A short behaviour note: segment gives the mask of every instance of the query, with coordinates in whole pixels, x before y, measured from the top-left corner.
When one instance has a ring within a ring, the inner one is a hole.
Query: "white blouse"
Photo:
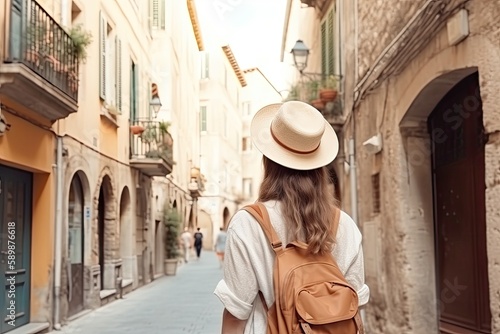
[[[247,320],[244,334],[261,334],[266,332],[267,321],[264,308],[258,295],[258,290],[262,291],[268,307],[274,302],[273,277],[274,252],[269,244],[265,235],[257,221],[247,211],[241,210],[233,216],[228,228],[224,264],[224,277],[218,284],[214,292],[231,314],[242,320]],[[339,267],[346,279],[358,293],[360,307],[369,301],[369,288],[365,283],[361,233],[351,217],[342,211],[341,215],[333,254]],[[276,201],[270,201],[265,203],[272,224],[284,246],[290,241],[286,237],[285,225],[280,210],[280,203]]]

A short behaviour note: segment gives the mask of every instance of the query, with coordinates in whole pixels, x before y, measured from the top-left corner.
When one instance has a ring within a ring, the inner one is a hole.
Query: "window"
[[[207,131],[207,107],[205,106],[201,106],[200,109],[200,131],[205,132]]]
[[[115,33],[112,27],[108,22],[102,12],[100,12],[100,72],[99,70],[100,83],[99,87],[101,99],[121,111],[122,107],[122,53],[121,41]]]
[[[151,27],[156,29],[160,29],[164,30],[165,28],[165,0],[150,0],[150,13]]]
[[[252,145],[251,138],[249,137],[245,137],[243,138],[242,139],[242,150],[245,152],[251,151],[252,149]]]
[[[372,175],[372,201],[373,213],[376,214],[380,213],[381,206],[380,199],[380,175],[381,174],[377,173]]]
[[[333,9],[326,15],[326,19],[321,23],[321,65],[323,74],[331,75],[335,74],[335,36],[334,21],[335,13]]]
[[[137,119],[138,107],[138,100],[139,102],[138,93],[138,82],[139,78],[138,73],[138,66],[134,63],[133,59],[131,62],[130,79],[130,118],[133,122]]]
[[[209,78],[209,54],[208,52],[204,52],[201,57],[201,77],[202,79],[206,79]]]

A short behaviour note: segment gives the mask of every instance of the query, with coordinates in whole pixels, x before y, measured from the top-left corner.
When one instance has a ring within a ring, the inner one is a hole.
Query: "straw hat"
[[[262,154],[271,160],[285,167],[298,170],[306,170],[315,169],[327,165],[335,159],[339,149],[339,143],[335,131],[318,110],[306,103],[298,101],[289,101],[289,102],[273,104],[264,107],[256,113],[252,121],[250,129],[253,143]]]

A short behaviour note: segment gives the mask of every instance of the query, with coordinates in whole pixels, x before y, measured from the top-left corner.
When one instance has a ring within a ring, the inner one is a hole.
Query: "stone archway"
[[[450,98],[449,94],[462,82],[473,75],[477,75],[477,68],[471,67],[450,71],[431,80],[417,95],[400,122],[400,130],[402,135],[406,165],[402,179],[407,179],[409,199],[407,206],[410,218],[404,223],[409,231],[419,231],[418,235],[413,233],[409,236],[412,246],[408,260],[413,269],[417,271],[428,272],[425,276],[411,282],[417,292],[419,290],[419,305],[429,305],[420,311],[430,315],[426,318],[438,319],[441,315],[459,308],[454,305],[470,293],[472,285],[467,282],[469,292],[458,291],[458,295],[449,294],[444,296],[447,284],[455,279],[460,279],[459,285],[463,283],[466,278],[453,274],[451,281],[443,276],[443,255],[439,249],[443,247],[443,241],[437,242],[443,232],[436,222],[440,211],[445,207],[452,208],[450,203],[443,204],[443,199],[453,190],[437,192],[435,183],[437,179],[435,165],[436,156],[435,147],[441,140],[446,141],[447,136],[460,130],[456,125],[470,118],[460,108],[461,104],[466,105],[468,100],[481,101],[479,90],[469,95],[458,94],[459,96]],[[440,123],[436,126],[431,126],[428,120],[432,113],[436,119],[436,112],[440,112],[438,116]],[[446,321],[439,323],[435,321],[432,327],[450,330]],[[441,184],[446,181],[445,175],[453,175],[451,169],[438,177]],[[465,198],[470,191],[460,194],[456,191],[458,198]],[[447,107],[442,107],[445,98],[452,103]],[[469,306],[473,304],[474,298],[470,297],[465,304]],[[465,257],[459,254],[461,264],[465,265]],[[487,268],[480,274],[483,278],[487,277]],[[481,244],[485,244],[486,236],[483,232]],[[426,288],[430,286],[437,286],[436,290]],[[458,319],[454,313],[455,323],[459,323]],[[458,330],[454,323],[452,330]],[[467,176],[462,173],[462,180]],[[472,269],[465,272],[476,272]],[[418,254],[418,258],[411,255]],[[448,252],[449,257],[454,255]]]
[[[123,266],[123,271],[122,275],[124,280],[128,280],[133,278],[133,272],[132,268],[130,264],[130,260],[132,257],[132,243],[130,237],[132,234],[132,220],[131,199],[130,192],[128,187],[124,187],[121,193],[120,199],[119,228],[119,253],[122,260]]]
[[[135,244],[138,281],[139,286],[140,286],[146,283],[147,266],[146,262],[147,252],[146,236],[147,230],[146,231],[147,208],[147,199],[145,190],[142,188],[138,188],[136,196],[137,196],[136,208],[135,223]]]
[[[207,250],[213,250],[214,244],[214,228],[211,216],[206,211],[202,210],[200,210],[198,220],[198,227],[200,227],[200,230],[203,234],[203,248]]]
[[[85,291],[88,289],[89,282],[85,282],[85,268],[87,264],[85,262],[85,236],[90,220],[88,209],[88,204],[90,201],[90,192],[88,179],[83,171],[79,170],[71,176],[71,181],[69,185],[67,201],[67,255],[68,266],[67,275],[67,282],[68,290],[66,295],[68,306],[68,316],[73,316],[87,307]]]
[[[100,284],[101,290],[112,290],[116,288],[115,275],[115,265],[114,261],[118,256],[118,249],[116,215],[116,193],[110,174],[105,170],[103,172],[96,190],[95,200],[95,228],[97,241],[94,245],[94,256],[95,260],[99,266],[100,272]]]

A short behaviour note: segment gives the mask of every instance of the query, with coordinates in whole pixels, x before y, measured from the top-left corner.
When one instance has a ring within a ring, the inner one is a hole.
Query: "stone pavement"
[[[188,333],[201,334],[215,334],[221,331],[222,304],[213,293],[215,287],[222,276],[215,253],[208,251],[202,251],[200,261],[192,260],[188,263],[179,267],[176,276],[164,276],[147,285],[136,290],[124,296],[124,299],[117,300],[73,321],[68,325],[63,327],[61,331],[52,331],[53,334],[79,333],[92,334],[138,333],[151,334],[161,333],[176,334]]]

